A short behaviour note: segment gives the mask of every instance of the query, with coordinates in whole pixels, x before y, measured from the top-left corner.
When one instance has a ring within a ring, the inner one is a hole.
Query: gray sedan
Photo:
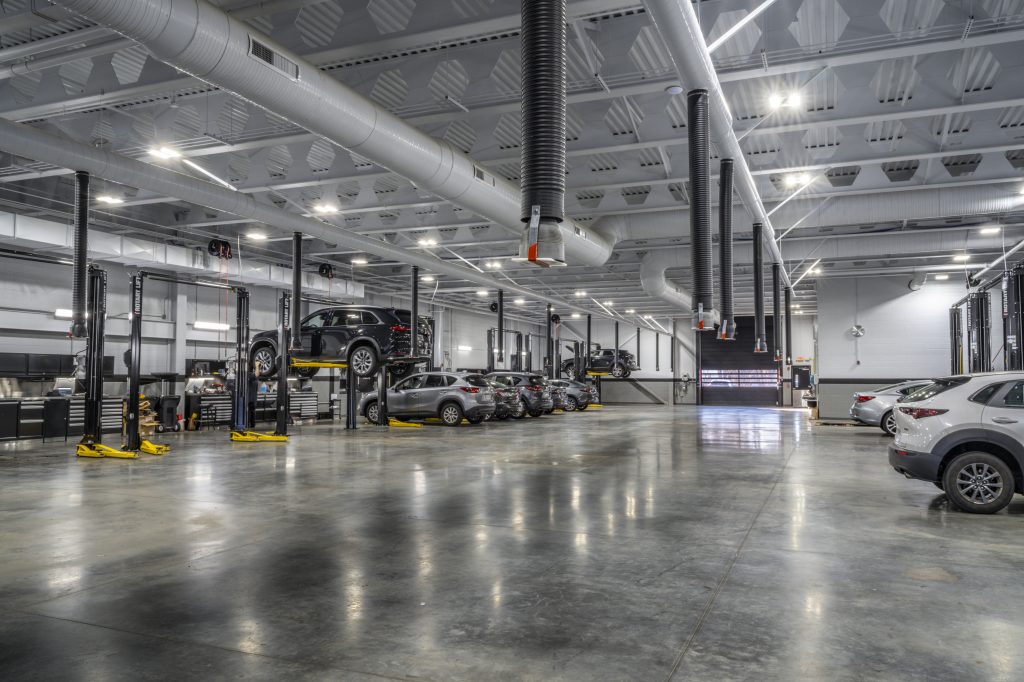
[[[893,410],[896,402],[901,398],[931,383],[931,380],[910,380],[869,391],[854,393],[854,401],[850,409],[850,415],[856,421],[861,423],[880,427],[884,431],[892,437],[896,432],[896,425]]]
[[[484,377],[478,374],[466,373],[429,372],[411,375],[387,390],[388,415],[398,418],[419,418],[438,417],[446,426],[459,426],[464,416],[471,424],[477,424],[494,413],[495,407],[494,391]],[[380,423],[380,410],[377,390],[366,394],[361,400],[359,411],[372,423]]]
[[[595,388],[584,383],[573,380],[558,379],[550,382],[554,385],[563,388],[566,392],[566,396],[564,408],[568,412],[585,410],[589,404],[597,402],[597,394]]]

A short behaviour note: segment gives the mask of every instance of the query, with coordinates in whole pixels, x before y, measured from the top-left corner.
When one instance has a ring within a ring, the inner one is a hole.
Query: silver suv
[[[538,417],[552,410],[554,406],[550,390],[546,385],[546,381],[542,376],[531,373],[504,371],[489,373],[486,378],[503,383],[516,389],[524,410],[518,413],[512,413],[512,417],[517,419],[528,414],[532,417]]]
[[[596,404],[597,400],[596,388],[574,380],[557,379],[549,382],[554,385],[565,389],[566,395],[564,409],[569,412],[585,410],[592,402]]]
[[[477,424],[493,414],[495,409],[494,390],[481,374],[440,372],[429,372],[411,375],[387,390],[388,415],[400,418],[421,418],[438,417],[445,426],[458,426],[464,417],[472,424]],[[378,392],[373,390],[362,398],[359,410],[371,423],[380,423],[380,414]]]

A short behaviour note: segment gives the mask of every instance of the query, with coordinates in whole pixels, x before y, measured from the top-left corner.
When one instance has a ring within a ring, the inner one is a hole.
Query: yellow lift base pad
[[[348,369],[348,363],[339,361],[335,362],[308,361],[300,360],[291,360],[290,364],[292,367],[301,368],[323,368]]]
[[[140,446],[141,452],[152,455],[162,455],[167,454],[170,450],[170,446],[163,444],[156,444],[146,440],[142,440]]]
[[[414,428],[422,428],[422,424],[410,422],[403,421],[392,417],[393,418],[389,418],[389,427]]]
[[[80,457],[99,458],[107,458],[134,459],[139,458],[139,454],[134,451],[119,450],[111,447],[100,444],[89,444],[79,443],[76,448],[76,455]]]
[[[230,435],[231,442],[288,442],[288,436],[283,436],[274,434],[248,431],[242,432],[232,431]]]

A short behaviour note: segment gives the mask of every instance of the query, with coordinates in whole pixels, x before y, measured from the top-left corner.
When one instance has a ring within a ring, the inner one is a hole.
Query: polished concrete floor
[[[9,444],[0,451],[0,680],[285,679],[364,680],[1024,680],[1024,541],[1024,501],[991,518],[956,513],[933,486],[897,477],[886,465],[885,438],[875,429],[813,427],[802,412],[760,409],[611,407],[598,411],[474,427],[391,430],[364,427],[354,435],[332,426],[302,427],[289,444],[230,444],[223,433],[176,435],[172,454],[133,461],[76,460],[63,444]]]

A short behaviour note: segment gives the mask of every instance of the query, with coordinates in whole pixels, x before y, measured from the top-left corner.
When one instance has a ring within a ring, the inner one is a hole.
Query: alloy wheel
[[[276,360],[275,356],[268,347],[264,346],[256,351],[253,355],[253,364],[261,375],[265,375],[274,367]]]
[[[369,375],[372,371],[374,363],[374,359],[372,351],[366,347],[360,347],[353,351],[349,358],[349,362],[357,375],[364,376]]]
[[[379,405],[375,403],[369,406],[366,411],[366,416],[369,421],[374,424],[379,424]]]
[[[459,409],[453,405],[447,405],[442,410],[441,417],[444,422],[449,425],[456,424],[461,421],[461,417],[459,413]]]
[[[886,432],[890,435],[895,435],[897,429],[895,417],[893,412],[889,412],[885,417],[883,427]]]
[[[996,469],[984,462],[975,462],[965,466],[957,473],[956,482],[957,490],[964,499],[976,504],[986,504],[991,502],[999,496],[1003,488],[1003,482],[1002,477]]]

